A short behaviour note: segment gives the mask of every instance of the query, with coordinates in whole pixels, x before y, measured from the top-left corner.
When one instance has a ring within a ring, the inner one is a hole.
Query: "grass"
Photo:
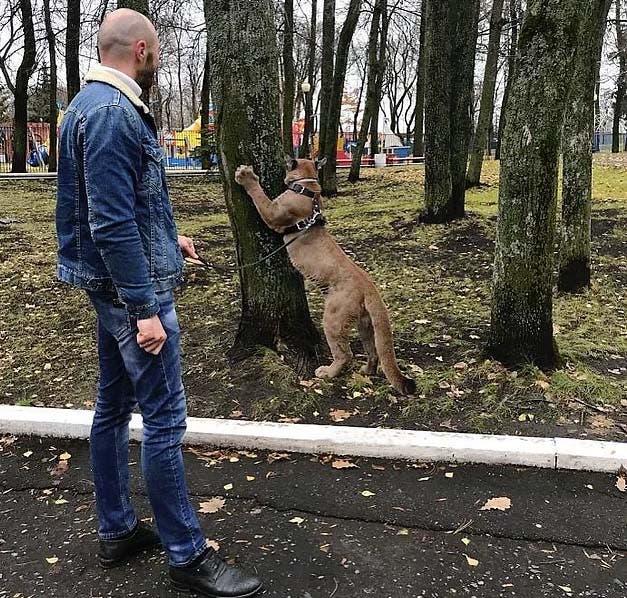
[[[338,409],[351,414],[342,423],[493,432],[619,435],[627,420],[627,339],[625,308],[627,229],[627,166],[624,158],[597,156],[594,171],[593,232],[593,285],[591,291],[575,296],[556,295],[554,305],[555,335],[566,362],[565,368],[547,375],[528,365],[513,372],[484,357],[483,350],[489,326],[491,270],[498,192],[498,163],[486,163],[483,187],[467,192],[468,218],[450,225],[417,225],[416,217],[422,205],[423,168],[365,171],[363,181],[351,187],[342,177],[340,196],[325,202],[330,231],[378,283],[391,312],[400,366],[416,379],[419,393],[412,400],[397,396],[383,378],[357,374],[364,353],[355,334],[356,367],[331,382],[299,380],[276,353],[262,351],[243,366],[232,369],[224,358],[237,330],[240,303],[237,277],[191,267],[178,294],[178,311],[183,331],[183,363],[190,415],[333,423],[332,413]],[[18,219],[0,230],[0,403],[81,407],[92,407],[97,371],[94,343],[94,316],[83,294],[55,281],[54,186],[46,182],[0,182],[0,217]],[[233,243],[220,185],[192,179],[172,179],[171,192],[180,233],[193,236],[201,253],[216,262],[233,263]],[[321,321],[323,294],[308,284],[308,296],[315,320]],[[612,424],[600,427],[595,419],[600,410]]]

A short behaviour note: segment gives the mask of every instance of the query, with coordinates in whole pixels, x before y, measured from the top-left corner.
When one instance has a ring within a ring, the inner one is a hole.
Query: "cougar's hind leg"
[[[334,292],[327,297],[323,319],[323,325],[325,336],[333,357],[333,361],[330,365],[319,367],[315,373],[318,378],[335,378],[341,371],[352,359],[353,355],[349,343],[349,336],[355,316],[351,304],[347,301],[348,297],[344,293]]]
[[[363,374],[370,375],[376,375],[378,367],[379,361],[378,355],[376,351],[374,336],[374,330],[370,316],[365,310],[360,316],[357,323],[359,332],[365,352],[366,352],[368,361],[366,365],[362,366],[361,371]]]

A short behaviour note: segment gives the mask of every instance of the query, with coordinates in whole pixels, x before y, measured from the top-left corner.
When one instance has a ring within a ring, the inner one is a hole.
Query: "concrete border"
[[[186,444],[305,453],[329,453],[340,455],[445,462],[532,466],[545,468],[583,470],[602,472],[617,472],[621,466],[627,467],[627,443],[558,438],[545,438],[420,431],[305,424],[291,424],[218,419],[188,418],[188,426],[184,441]],[[0,433],[49,437],[88,439],[94,411],[0,405]],[[131,438],[141,440],[142,428],[141,416],[134,414],[131,423]]]

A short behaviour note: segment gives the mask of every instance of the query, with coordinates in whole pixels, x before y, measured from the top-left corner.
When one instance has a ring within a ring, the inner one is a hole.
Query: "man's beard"
[[[146,63],[144,67],[137,71],[136,77],[136,81],[143,91],[147,92],[152,87],[157,69],[154,65],[154,61],[152,53],[149,53],[147,57]]]

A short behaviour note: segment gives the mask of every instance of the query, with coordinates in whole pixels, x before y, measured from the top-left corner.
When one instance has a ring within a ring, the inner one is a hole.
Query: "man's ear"
[[[316,158],[315,163],[317,170],[319,170],[323,168],[327,162],[327,158],[326,156],[320,159]]]
[[[298,167],[298,161],[291,156],[290,156],[286,154],[284,157],[286,168],[288,172]]]

